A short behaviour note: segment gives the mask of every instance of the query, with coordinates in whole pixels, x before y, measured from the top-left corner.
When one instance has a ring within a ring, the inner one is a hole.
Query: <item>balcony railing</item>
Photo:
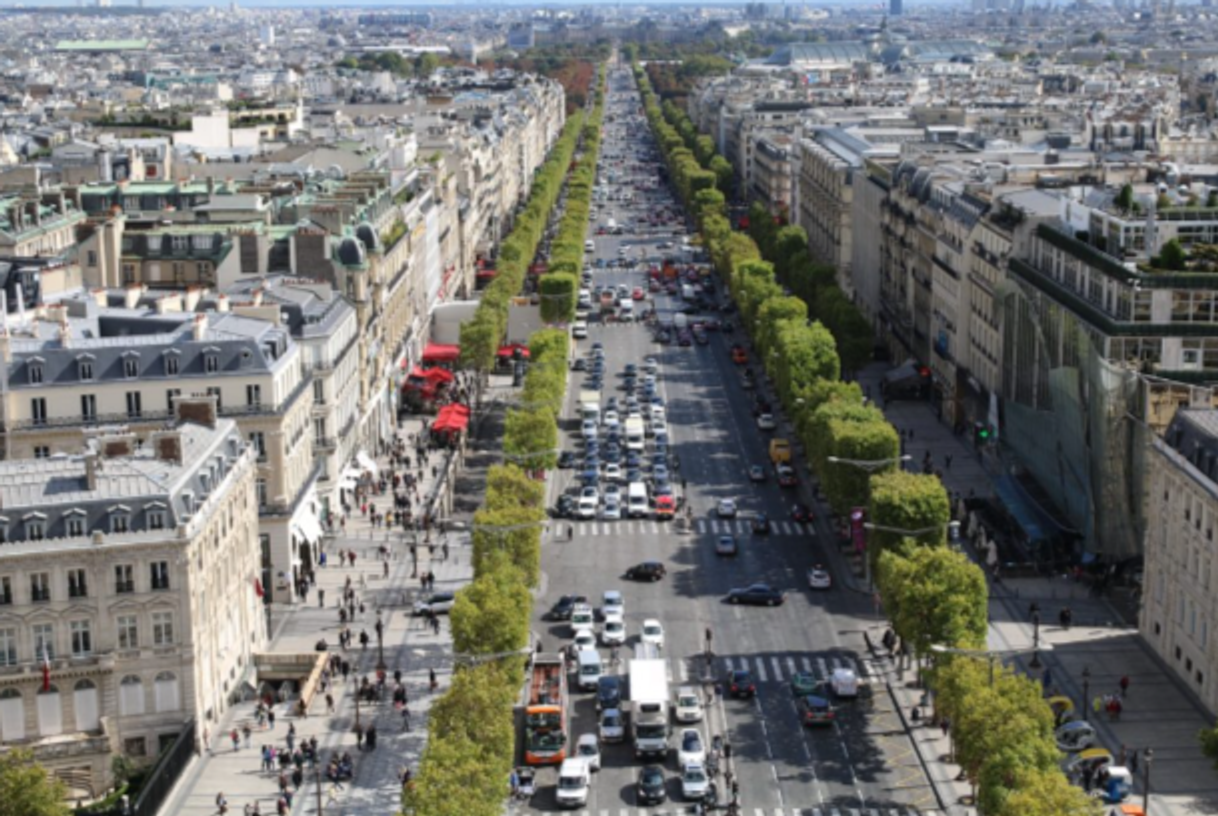
[[[337,440],[332,437],[315,437],[313,443],[313,449],[315,453],[322,452],[331,452],[337,449]]]

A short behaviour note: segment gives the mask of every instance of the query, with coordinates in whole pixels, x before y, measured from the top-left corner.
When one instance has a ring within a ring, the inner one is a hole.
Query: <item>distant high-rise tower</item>
[[[903,0],[889,0],[889,14],[892,16],[901,16],[903,13]]]

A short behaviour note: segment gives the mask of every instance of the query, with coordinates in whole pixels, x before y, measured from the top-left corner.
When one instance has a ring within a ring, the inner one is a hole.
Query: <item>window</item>
[[[145,713],[145,698],[141,677],[134,675],[129,675],[124,677],[120,683],[119,708],[122,715],[126,716],[141,715]]]
[[[110,513],[110,529],[111,533],[125,533],[129,531],[130,527],[130,513],[123,511],[118,511]]]
[[[165,375],[177,375],[179,372],[179,368],[180,362],[177,354],[170,353],[165,355],[164,361],[165,371]]]
[[[181,394],[181,389],[175,389],[168,389],[166,393],[167,395],[166,402],[168,411],[171,415],[175,415],[175,401]]]
[[[267,457],[264,432],[259,431],[249,432],[248,437],[251,445],[256,452],[259,461],[265,461]]]
[[[17,631],[13,628],[0,629],[0,666],[12,666],[17,664]]]
[[[159,509],[147,511],[148,525],[148,529],[153,530],[161,530],[165,528],[165,512]]]
[[[260,385],[254,384],[246,385],[247,399],[247,405],[254,408],[260,407],[261,403],[261,389]]]
[[[171,238],[172,247],[175,252],[185,252],[189,251],[190,245],[190,237],[187,235],[173,235]]]
[[[44,602],[50,600],[50,582],[49,573],[45,572],[37,572],[30,575],[31,596],[31,600],[35,602]]]
[[[45,521],[41,519],[33,519],[25,521],[26,536],[29,541],[39,541],[44,539],[45,535]]]
[[[119,649],[137,649],[139,644],[138,635],[138,624],[137,617],[133,615],[124,615],[118,617],[116,622],[118,639],[117,640]]]
[[[168,561],[157,561],[150,564],[151,582],[151,588],[154,590],[168,590],[170,587]]]
[[[67,517],[66,522],[67,535],[71,537],[79,537],[85,535],[85,520],[80,514]]]
[[[153,612],[151,617],[152,621],[153,641],[154,645],[159,646],[171,645],[174,641],[173,626],[173,612]]]
[[[125,755],[131,757],[147,757],[147,742],[145,737],[129,737],[124,739],[123,743]],[[130,713],[125,711],[124,714]]]
[[[314,402],[315,405],[324,405],[326,401],[325,398],[325,381],[320,379],[313,382]]]
[[[78,376],[81,381],[92,381],[94,378],[94,372],[93,361],[90,359],[80,359],[78,362]]]
[[[33,449],[33,454],[35,459],[46,459],[50,457],[50,448],[46,445],[36,445]]]
[[[135,265],[133,264],[125,263],[121,265],[122,280],[123,284],[135,283]]]
[[[81,411],[81,415],[84,421],[89,422],[96,421],[97,417],[96,399],[96,395],[90,394],[86,394],[80,396]]]
[[[204,368],[206,373],[213,373],[219,371],[218,360],[218,355],[209,353],[204,356]]]
[[[32,624],[32,639],[36,658],[41,661],[44,655],[49,659],[54,659],[56,655],[54,637],[53,624],[47,623]]]
[[[78,568],[68,569],[68,592],[69,598],[82,598],[88,596],[86,570]]]
[[[27,375],[29,384],[41,384],[43,381],[43,367],[41,362],[30,362],[27,366]]]
[[[256,494],[258,506],[261,508],[267,506],[267,483],[265,478],[258,478],[256,481]]]
[[[42,397],[36,397],[31,399],[31,423],[36,426],[41,426],[47,424],[47,408],[46,399]]]
[[[97,252],[94,250],[88,250],[86,254],[86,262],[88,267],[96,267],[98,260]]]
[[[116,565],[114,569],[115,575],[115,590],[116,594],[125,594],[134,592],[133,565],[127,564],[122,565]]]
[[[86,620],[70,621],[71,647],[73,657],[86,657],[92,653],[91,626],[90,621]]]
[[[223,406],[221,389],[218,387],[207,387],[207,395],[215,397],[216,403],[216,411],[219,412],[223,411]]]
[[[138,355],[133,354],[129,354],[124,357],[123,365],[124,367],[124,376],[128,378],[135,378],[139,376],[139,360]]]
[[[10,576],[0,577],[0,605],[11,605],[13,602],[12,584]]]
[[[127,417],[132,418],[140,418],[142,411],[142,402],[141,393],[137,391],[126,392]]]
[[[162,672],[156,676],[154,684],[156,703],[156,710],[160,713],[180,710],[179,685],[176,676],[171,672]]]

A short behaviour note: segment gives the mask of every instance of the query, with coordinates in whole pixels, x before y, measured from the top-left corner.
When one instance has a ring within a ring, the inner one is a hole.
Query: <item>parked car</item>
[[[628,568],[625,574],[626,578],[631,580],[648,581],[658,581],[666,576],[666,568],[663,563],[656,561],[646,561]]]
[[[417,616],[425,615],[429,612],[435,614],[447,614],[452,608],[455,601],[455,595],[451,592],[432,593],[426,600],[416,601],[413,607],[413,614]]]

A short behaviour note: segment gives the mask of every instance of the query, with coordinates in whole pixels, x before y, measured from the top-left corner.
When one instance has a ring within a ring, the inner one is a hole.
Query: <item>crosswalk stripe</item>
[[[801,658],[801,665],[804,672],[811,673],[812,671],[812,664],[810,659],[806,656]]]
[[[829,672],[827,663],[824,657],[816,657],[816,663],[819,677],[826,678],[829,676]]]
[[[786,659],[789,674],[793,676],[797,671],[795,660],[793,657],[788,656]]]
[[[736,532],[741,534],[745,534],[749,532],[749,526],[747,522],[741,521],[736,521]]]
[[[651,525],[651,532],[657,534],[660,532],[658,523],[652,520]]]
[[[774,526],[777,532],[781,534],[785,534],[789,533],[789,528],[787,522],[774,522]]]
[[[756,660],[758,679],[762,682],[767,682],[768,679],[763,658],[758,657]]]
[[[771,658],[775,679],[776,681],[783,682],[783,677],[778,656],[774,656]]]
[[[726,666],[725,671],[730,672],[734,670],[732,657],[725,657],[724,662]]]
[[[682,661],[677,661],[679,678],[681,683],[685,683],[688,678],[688,667],[685,661],[681,660]]]
[[[719,533],[719,522],[716,520],[712,520],[710,523],[711,532],[717,534]]]

